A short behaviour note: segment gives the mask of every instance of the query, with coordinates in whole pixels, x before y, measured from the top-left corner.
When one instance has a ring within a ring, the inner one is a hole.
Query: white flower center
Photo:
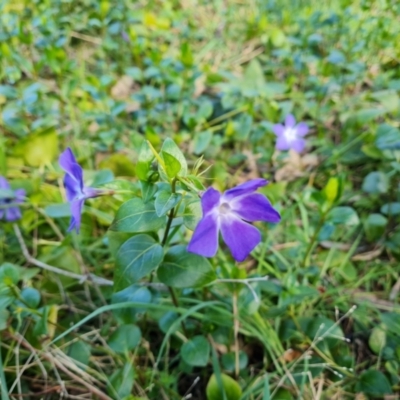
[[[291,127],[287,127],[284,131],[284,135],[286,139],[288,142],[292,142],[297,139],[297,131],[295,128]]]
[[[219,205],[219,213],[224,215],[228,214],[231,210],[231,208],[229,204],[225,202]]]

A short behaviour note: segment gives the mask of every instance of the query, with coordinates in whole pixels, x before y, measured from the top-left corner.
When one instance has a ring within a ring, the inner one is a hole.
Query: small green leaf
[[[114,281],[115,291],[119,291],[135,283],[143,277],[147,275],[159,265],[163,258],[163,248],[153,238],[148,235],[143,234],[139,234],[128,239],[121,247],[117,253],[116,258],[115,283]]]
[[[139,153],[138,160],[136,167],[136,174],[140,180],[145,181],[148,179],[148,175],[151,170],[151,164],[154,158],[154,156],[147,142],[148,141],[144,141],[141,146]]]
[[[198,132],[195,134],[193,144],[193,150],[194,154],[200,154],[204,152],[208,147],[209,146],[212,139],[212,132],[209,130],[205,130],[207,131]]]
[[[146,203],[153,199],[154,196],[157,191],[157,186],[153,183],[145,181],[141,181],[142,197],[144,203]]]
[[[392,202],[390,203],[384,204],[381,208],[381,213],[386,214],[384,215],[392,216],[400,214],[400,202]]]
[[[400,149],[400,131],[399,129],[387,124],[382,124],[378,126],[376,133],[376,145],[380,150],[384,150],[388,149],[389,150]]]
[[[155,209],[158,216],[161,217],[167,214],[167,212],[177,205],[180,200],[181,200],[182,196],[180,193],[173,193],[169,190],[162,190],[158,192],[157,192],[156,196],[155,205]]]
[[[234,352],[230,352],[222,355],[221,360],[222,365],[225,370],[230,372],[234,372],[236,367],[236,355]],[[247,354],[243,351],[239,351],[239,370],[242,370],[246,368],[248,364],[248,358]]]
[[[127,325],[122,325],[117,328],[110,337],[108,341],[108,344],[112,350],[118,353],[124,353],[128,351],[132,350],[140,343],[141,337],[141,333],[140,329],[136,325],[130,324],[125,324]]]
[[[109,394],[113,396],[113,398],[123,399],[131,394],[134,382],[135,373],[132,364],[129,362],[127,362],[122,369],[117,369],[119,370],[114,371],[109,380],[108,386],[108,390]]]
[[[383,234],[387,225],[388,221],[386,217],[381,214],[377,213],[372,213],[374,214],[369,214],[367,218],[364,222],[364,227],[367,239],[371,242],[380,238]]]
[[[192,366],[205,367],[208,363],[210,351],[210,345],[208,341],[205,337],[201,336],[195,336],[190,340],[184,343],[181,349],[181,355],[184,361],[188,364]]]
[[[242,390],[238,383],[233,379],[229,376],[225,374],[220,374],[222,382],[223,389],[226,396],[226,400],[239,400],[242,395]],[[207,385],[206,390],[207,400],[220,400],[224,398],[223,393],[220,387],[219,387],[217,379],[215,374],[213,374],[210,379]]]
[[[389,186],[389,179],[387,175],[382,172],[375,171],[368,174],[364,179],[362,187],[363,191],[373,194],[383,194],[388,192]]]
[[[216,279],[216,275],[209,261],[205,258],[196,254],[190,253],[186,250],[186,246],[182,245],[178,245],[171,248],[165,256],[164,260],[158,269],[157,273],[159,280],[169,286],[180,288],[191,287],[201,287],[208,284]]]
[[[39,306],[41,298],[40,292],[36,289],[35,288],[25,287],[21,292],[21,296],[23,300],[30,308],[35,309]]]
[[[359,380],[356,385],[356,391],[365,393],[368,395],[380,397],[386,394],[392,394],[392,389],[388,380],[384,374],[381,371],[369,369],[361,374]]]
[[[172,155],[168,153],[162,151],[161,154],[164,161],[166,171],[168,178],[172,178],[176,177],[179,173],[181,169],[181,165],[179,161]]]
[[[380,324],[380,325],[376,326],[373,328],[368,342],[371,349],[377,355],[381,353],[383,349],[386,344],[386,330],[384,325]]]
[[[168,137],[164,142],[161,150],[161,154],[165,162],[171,162],[171,170],[168,174],[169,178],[177,175],[184,177],[187,175],[187,163],[185,158],[183,154],[179,148],[173,140]],[[175,173],[175,171],[177,167],[177,163],[172,159],[174,159],[181,165],[178,171]],[[168,159],[165,158],[166,154],[172,156],[173,158],[167,156]],[[172,170],[175,174],[175,175],[172,175]],[[162,171],[159,172],[162,173]]]
[[[70,217],[71,215],[71,207],[69,203],[60,203],[56,204],[51,204],[45,207],[44,211],[46,215],[50,217],[51,218],[59,218]]]
[[[328,217],[328,221],[334,224],[342,224],[350,226],[359,224],[359,218],[357,213],[353,208],[349,207],[335,207],[329,212]]]
[[[7,323],[9,316],[9,311],[5,309],[1,309],[3,310],[0,310],[0,331],[6,329],[7,327]]]
[[[91,346],[86,343],[82,341],[78,341],[71,344],[68,349],[68,356],[84,365],[88,366],[89,362],[91,353]]]
[[[184,215],[183,221],[185,226],[189,229],[194,231],[196,227],[202,216],[202,209],[200,200],[195,200],[185,206]]]
[[[165,221],[165,217],[159,217],[156,212],[153,205],[149,203],[145,204],[142,199],[135,198],[126,202],[120,207],[110,228],[110,230],[122,232],[132,232],[132,233],[156,231],[164,225]]]

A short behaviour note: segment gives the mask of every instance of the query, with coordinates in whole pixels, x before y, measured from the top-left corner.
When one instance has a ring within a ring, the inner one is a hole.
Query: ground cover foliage
[[[27,196],[19,222],[0,222],[0,378],[2,399],[69,398],[130,399],[332,399],[395,398],[399,390],[400,337],[399,290],[400,197],[399,186],[400,161],[399,100],[400,83],[398,27],[399,4],[395,1],[162,1],[0,1],[0,174],[8,179],[13,189],[24,188]],[[121,205],[155,198],[148,173],[154,165],[139,155],[148,142],[170,167],[166,181],[176,177],[185,162],[191,177],[186,184],[200,188],[212,186],[221,191],[257,177],[271,182],[259,191],[268,197],[283,219],[277,224],[257,224],[263,241],[244,262],[236,263],[223,243],[213,259],[180,257],[199,218],[199,204],[188,203],[165,236],[167,213],[181,201],[166,189],[156,197],[157,216],[165,221],[133,231],[117,218]],[[85,202],[80,233],[67,233],[70,215],[57,157],[69,145],[84,169],[85,183],[115,191],[115,195],[91,199]],[[290,114],[310,126],[304,152],[276,151],[273,126]],[[140,269],[127,267],[136,248],[157,249]],[[184,267],[181,275],[170,273],[178,260]]]

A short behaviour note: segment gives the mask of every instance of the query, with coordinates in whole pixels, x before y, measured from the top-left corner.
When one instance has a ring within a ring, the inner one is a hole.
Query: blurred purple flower
[[[24,189],[12,190],[8,181],[4,177],[0,176],[0,190],[4,192],[0,194],[0,220],[4,219],[9,222],[15,221],[21,218],[21,212],[19,208],[16,204],[23,203],[26,193]]]
[[[303,137],[308,133],[309,129],[306,123],[301,122],[296,125],[296,121],[293,115],[289,114],[285,120],[285,124],[277,124],[273,126],[273,131],[277,137],[276,149],[281,150],[287,150],[292,149],[299,153],[301,153],[304,149],[306,142]]]
[[[265,196],[259,193],[255,193],[258,188],[266,185],[268,182],[263,179],[254,179],[228,190],[221,195],[218,191],[211,187],[206,190],[201,199],[203,216],[196,228],[188,247],[188,251],[207,257],[211,257],[216,254],[218,247],[218,238],[220,230],[223,239],[230,249],[233,256],[236,261],[243,261],[258,244],[261,240],[260,231],[247,222],[262,221],[276,223],[280,221],[280,216]]]
[[[70,231],[75,228],[76,232],[79,232],[81,221],[81,214],[84,202],[86,199],[96,197],[102,195],[104,191],[85,186],[83,182],[83,172],[81,167],[77,162],[71,149],[67,148],[59,157],[59,163],[61,167],[66,173],[64,179],[64,184],[66,191],[67,199],[70,204],[72,214],[70,224],[68,231]]]

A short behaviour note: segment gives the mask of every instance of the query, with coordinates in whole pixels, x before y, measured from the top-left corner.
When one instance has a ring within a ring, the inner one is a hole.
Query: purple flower
[[[304,149],[306,142],[303,137],[307,134],[309,129],[306,123],[301,122],[296,125],[296,121],[293,115],[289,114],[285,120],[285,124],[277,124],[273,126],[273,131],[277,137],[276,149],[281,150],[287,150],[292,149],[299,153],[301,153]]]
[[[266,185],[268,182],[263,179],[254,179],[228,190],[221,195],[218,191],[211,187],[206,190],[201,199],[203,216],[196,228],[188,247],[188,251],[207,257],[211,257],[216,254],[218,247],[218,241],[219,231],[221,231],[223,239],[230,249],[233,256],[236,261],[243,261],[258,244],[261,240],[261,235],[257,228],[246,222],[263,221],[276,223],[280,221],[280,215],[272,206],[266,197],[259,193],[255,193],[258,188]]]
[[[59,157],[59,163],[61,167],[66,173],[64,179],[64,184],[66,191],[67,199],[71,207],[71,220],[68,232],[75,228],[76,232],[79,232],[81,221],[81,214],[84,202],[86,199],[96,197],[102,195],[103,191],[89,187],[86,187],[83,182],[83,172],[81,167],[77,162],[71,149],[67,148]]]
[[[17,204],[23,203],[26,194],[24,189],[18,189],[14,191],[11,188],[8,181],[4,177],[0,176],[0,190],[4,192],[0,196],[0,220],[4,219],[9,222],[15,221],[21,218],[21,212],[18,206],[14,205]]]

